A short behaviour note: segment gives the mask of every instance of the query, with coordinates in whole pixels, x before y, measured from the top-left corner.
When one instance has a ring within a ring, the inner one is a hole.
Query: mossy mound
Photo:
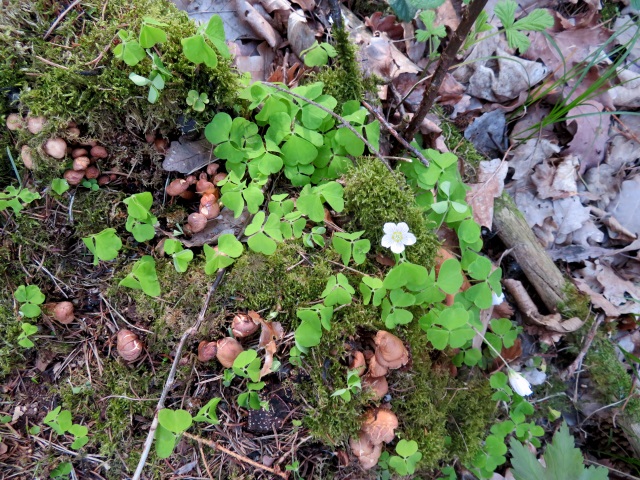
[[[356,166],[344,177],[344,185],[345,213],[351,217],[351,231],[365,230],[364,238],[370,239],[373,253],[390,254],[389,250],[382,247],[383,225],[387,222],[406,222],[418,241],[406,249],[407,258],[410,262],[428,267],[433,267],[439,243],[422,209],[416,204],[415,199],[403,176],[399,174],[391,175],[379,159],[363,157],[358,161]]]

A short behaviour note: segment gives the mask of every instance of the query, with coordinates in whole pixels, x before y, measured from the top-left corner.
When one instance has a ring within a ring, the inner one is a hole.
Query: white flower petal
[[[406,245],[412,245],[416,243],[416,239],[415,235],[409,232],[405,232],[407,233],[403,233],[403,238],[402,242]]]
[[[387,222],[389,223],[385,223],[383,227],[383,230],[385,234],[391,234],[395,231],[397,227],[395,223]]]
[[[386,248],[390,248],[393,242],[391,233],[388,233],[382,237],[381,244],[382,246]]]
[[[405,247],[403,243],[401,242],[392,242],[391,246],[390,247],[392,252],[397,254],[402,253],[405,249]]]
[[[509,382],[511,386],[516,393],[521,396],[527,396],[533,394],[530,384],[524,376],[509,367],[508,374]]]
[[[492,292],[492,305],[495,306],[502,304],[504,301],[505,297],[504,293],[502,293],[498,296],[495,292]]]
[[[409,232],[409,227],[405,222],[401,222],[397,224],[396,231],[398,231],[404,234]]]

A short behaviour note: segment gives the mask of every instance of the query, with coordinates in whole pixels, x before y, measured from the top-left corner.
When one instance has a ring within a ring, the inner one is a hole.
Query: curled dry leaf
[[[389,369],[397,369],[407,364],[409,359],[408,352],[403,343],[398,337],[384,330],[379,330],[374,339],[376,345],[375,358],[378,364]]]
[[[369,438],[364,432],[360,432],[359,437],[351,437],[350,442],[350,446],[354,455],[357,457],[362,467],[366,470],[370,469],[377,465],[380,456],[382,451],[382,443],[374,445]]]
[[[512,279],[504,279],[503,283],[508,291],[513,297],[518,307],[521,311],[527,321],[536,326],[542,327],[551,332],[563,334],[573,332],[579,329],[585,323],[577,317],[562,321],[560,313],[545,315],[540,314],[537,307],[520,281]]]
[[[117,350],[120,355],[125,361],[130,362],[135,361],[140,355],[143,349],[144,344],[143,343],[136,334],[131,331],[126,329],[121,329],[117,335]]]
[[[231,368],[238,355],[244,351],[242,345],[234,338],[230,337],[226,337],[217,341],[217,352],[216,357],[221,364],[226,368]]]
[[[362,426],[362,431],[370,440],[374,445],[378,445],[382,443],[390,443],[395,437],[395,430],[398,426],[398,420],[395,414],[389,410],[380,408],[372,409],[365,413]]]
[[[234,317],[232,321],[232,332],[236,338],[243,338],[251,335],[258,330],[259,324],[255,322],[249,315],[241,313],[237,313]]]
[[[260,378],[270,373],[271,373],[271,369],[273,364],[274,354],[276,353],[277,347],[275,341],[270,341],[265,347],[265,354],[264,363],[260,371]]]

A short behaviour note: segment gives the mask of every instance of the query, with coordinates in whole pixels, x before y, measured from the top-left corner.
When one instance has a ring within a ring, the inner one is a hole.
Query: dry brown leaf
[[[606,144],[609,138],[609,128],[611,115],[607,113],[603,113],[603,104],[594,100],[590,100],[588,104],[580,105],[571,109],[568,113],[568,118],[575,117],[567,121],[567,127],[573,134],[573,138],[563,153],[566,155],[572,154],[577,156],[580,160],[580,167],[579,172],[582,174],[591,168],[598,166],[603,159],[606,149]]]
[[[211,162],[212,152],[212,144],[205,139],[197,141],[189,141],[184,136],[177,140],[172,142],[163,162],[162,167],[165,171],[174,171],[185,174],[189,174],[205,166]]]
[[[374,34],[377,32],[386,34],[389,39],[396,40],[402,40],[404,37],[404,32],[403,25],[399,23],[394,15],[389,15],[383,16],[382,12],[376,12],[371,15],[371,17],[365,17],[365,25],[371,29]]]
[[[508,163],[504,162],[499,159],[495,159],[490,161],[481,161],[478,172],[478,183],[469,185],[470,189],[466,195],[467,201],[472,208],[474,218],[477,223],[490,229],[492,228],[494,198],[498,197],[502,194],[504,183],[508,170]]]
[[[260,2],[264,8],[267,12],[271,13],[278,10],[288,10],[292,7],[288,0],[260,0]]]
[[[246,0],[236,0],[236,10],[241,19],[248,23],[251,28],[256,35],[267,42],[272,48],[276,48],[282,41],[280,36],[269,23],[260,13],[257,9]]]
[[[562,160],[557,166],[550,162],[546,161],[536,167],[531,179],[533,183],[537,188],[537,193],[539,198],[545,199],[549,198],[554,199],[566,198],[577,194],[577,168],[579,161],[577,157],[570,155]]]
[[[270,373],[271,373],[271,369],[273,364],[273,357],[276,352],[277,348],[275,341],[270,341],[265,347],[265,354],[264,363],[261,369],[260,374],[260,379]]]
[[[527,321],[535,326],[542,327],[550,332],[564,334],[578,330],[585,323],[580,318],[574,317],[563,321],[561,315],[557,313],[546,315],[542,315],[524,287],[521,282],[513,279],[504,279],[503,283],[507,290],[513,297],[518,307]]]
[[[591,289],[587,283],[583,280],[578,278],[574,278],[573,281],[579,291],[589,296],[591,302],[596,308],[600,308],[605,314],[608,317],[619,317],[620,313],[618,309],[601,294]]]

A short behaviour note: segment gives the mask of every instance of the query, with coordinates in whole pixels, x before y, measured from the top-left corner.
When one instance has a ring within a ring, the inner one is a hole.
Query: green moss
[[[387,222],[406,222],[417,239],[416,244],[406,249],[407,258],[411,262],[429,267],[433,266],[439,243],[421,208],[416,204],[412,193],[406,184],[403,176],[399,174],[392,176],[377,158],[361,158],[356,166],[344,178],[345,188],[344,192],[345,212],[351,219],[350,230],[365,230],[364,238],[371,239],[372,253],[383,253],[390,256],[390,251],[381,247],[381,239],[383,235],[383,225]]]
[[[363,75],[356,57],[356,47],[350,42],[348,32],[341,28],[335,28],[333,32],[337,54],[331,65],[322,69],[315,75],[311,77],[313,81],[321,81],[325,84],[324,93],[334,96],[338,101],[338,106],[350,100],[359,100],[364,98],[365,93],[375,92],[378,81],[375,77]]]
[[[632,391],[633,386],[631,376],[617,358],[616,348],[602,333],[598,333],[595,338],[585,358],[585,366],[598,391],[604,398],[605,402],[617,402],[628,397]],[[631,396],[624,410],[625,414],[636,423],[640,421],[640,399]]]
[[[601,17],[603,22],[614,19],[619,16],[619,11],[620,7],[618,3],[611,0],[604,0],[602,3],[602,8],[600,11]]]
[[[269,256],[249,251],[236,261],[221,290],[221,296],[234,299],[237,308],[258,310],[267,309],[280,311],[293,317],[294,310],[301,304],[319,299],[329,277],[332,273],[331,268],[324,254],[313,255],[306,251],[300,242],[284,242],[279,244],[276,254]]]
[[[123,192],[101,188],[95,192],[84,188],[79,188],[75,193],[73,202],[74,218],[74,227],[77,238],[82,238],[94,234],[111,227],[115,228],[124,227],[126,220],[126,215],[123,209],[119,209],[118,205],[125,196]]]
[[[586,321],[591,311],[590,301],[588,296],[578,291],[578,289],[571,283],[567,281],[562,289],[566,301],[559,304],[558,307],[560,313],[566,317],[576,317]]]
[[[471,142],[466,139],[453,122],[445,118],[440,109],[438,107],[437,112],[441,121],[440,126],[445,143],[451,152],[463,160],[464,174],[464,181],[472,183],[476,181],[476,173],[481,161],[487,160],[486,157],[479,153]]]

